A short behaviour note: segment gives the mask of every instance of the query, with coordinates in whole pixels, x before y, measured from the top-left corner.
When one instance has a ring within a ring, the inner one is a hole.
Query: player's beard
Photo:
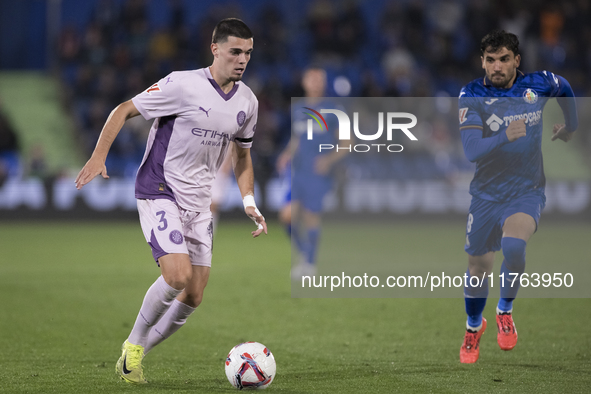
[[[495,88],[505,88],[510,82],[514,77],[515,75],[508,77],[504,74],[492,74],[492,75],[488,77],[492,84]],[[499,76],[503,78],[499,81],[494,79],[495,76]]]

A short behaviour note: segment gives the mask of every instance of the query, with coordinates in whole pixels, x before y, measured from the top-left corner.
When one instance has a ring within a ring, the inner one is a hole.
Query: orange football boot
[[[487,326],[487,321],[483,317],[482,322],[482,326],[480,330],[476,332],[466,331],[463,343],[460,350],[460,363],[474,363],[478,360],[479,356],[479,346],[480,340]]]
[[[515,346],[517,342],[518,337],[514,322],[513,321],[511,313],[502,313],[496,315],[497,327],[498,328],[497,341],[499,345],[502,350],[507,351],[512,350]]]

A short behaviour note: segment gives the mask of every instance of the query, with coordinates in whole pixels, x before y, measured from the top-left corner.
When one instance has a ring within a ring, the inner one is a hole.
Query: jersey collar
[[[522,78],[525,74],[518,69],[517,70],[516,75],[512,86],[514,86],[518,79]],[[495,87],[491,84],[493,83],[485,76],[483,78],[483,85],[486,87]]]
[[[238,89],[239,83],[235,82],[233,87],[228,93],[224,93],[220,86],[218,84],[213,77],[209,69],[209,67],[204,68],[204,69],[206,76],[211,84],[220,96],[226,101],[230,100],[234,95]]]

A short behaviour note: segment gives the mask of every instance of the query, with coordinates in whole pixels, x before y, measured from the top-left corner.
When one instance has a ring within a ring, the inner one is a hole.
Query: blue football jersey
[[[318,112],[322,109],[342,109],[330,100],[323,100],[308,106],[305,101],[294,107],[292,113],[292,132],[298,140],[298,147],[294,154],[292,163],[294,170],[298,173],[313,174],[315,159],[320,155],[329,154],[333,150],[325,150],[320,153],[319,144],[330,144],[336,146],[338,142],[336,135],[338,132],[338,122],[336,116],[329,114],[323,114],[322,119],[313,113],[309,108]],[[307,134],[308,120],[312,120],[313,134],[313,139],[309,140]],[[310,113],[316,116],[319,122],[313,119]]]
[[[573,97],[572,89],[565,79],[550,72],[545,71],[523,74],[518,69],[516,78],[511,88],[495,88],[486,77],[475,80],[462,88],[459,98],[459,116],[460,130],[477,129],[482,131],[482,138],[492,143],[492,150],[476,160],[476,171],[470,186],[470,194],[483,199],[498,202],[506,202],[527,192],[538,192],[544,195],[545,180],[541,147],[543,126],[542,113],[544,107],[550,97]],[[511,122],[520,119],[525,119],[526,135],[512,142],[507,141],[506,130]],[[576,129],[576,108],[573,101],[567,105],[561,103],[569,131]],[[465,143],[463,132],[462,137]]]

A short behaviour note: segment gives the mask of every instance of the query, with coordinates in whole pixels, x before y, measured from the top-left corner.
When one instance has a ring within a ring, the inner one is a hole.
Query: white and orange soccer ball
[[[238,345],[231,349],[227,357],[225,364],[225,369],[226,375],[229,381],[235,388],[241,389],[264,389],[268,387],[274,379],[276,372],[276,363],[273,355],[265,345],[257,342],[246,342]]]

